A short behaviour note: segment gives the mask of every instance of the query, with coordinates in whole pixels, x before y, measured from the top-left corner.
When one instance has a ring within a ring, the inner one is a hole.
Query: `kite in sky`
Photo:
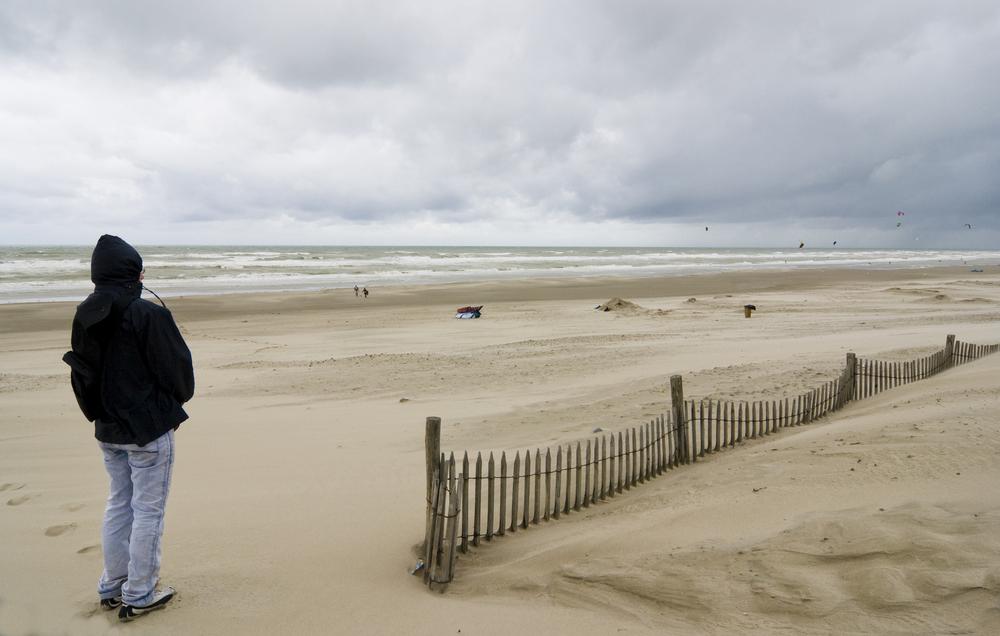
[[[973,229],[971,224],[966,223],[965,226],[966,227],[970,229],[970,230]]]
[[[799,249],[801,249],[803,248],[805,244],[804,242],[800,242]]]

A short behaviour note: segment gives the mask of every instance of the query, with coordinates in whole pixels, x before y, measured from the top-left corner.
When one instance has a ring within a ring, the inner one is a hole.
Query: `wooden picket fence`
[[[845,368],[835,378],[793,398],[764,401],[684,400],[681,375],[671,376],[671,410],[639,426],[612,434],[597,428],[593,437],[563,446],[515,452],[511,462],[505,451],[498,454],[477,452],[473,461],[466,451],[458,462],[453,452],[446,457],[440,450],[440,418],[428,417],[426,423],[427,507],[422,561],[419,565],[427,585],[443,588],[453,579],[457,554],[540,523],[556,520],[616,497],[667,472],[750,439],[771,435],[782,429],[807,424],[855,400],[867,398],[891,388],[929,377],[946,369],[1000,351],[1000,345],[977,345],[961,342],[949,334],[944,349],[922,358],[905,362],[880,361],[847,354]]]

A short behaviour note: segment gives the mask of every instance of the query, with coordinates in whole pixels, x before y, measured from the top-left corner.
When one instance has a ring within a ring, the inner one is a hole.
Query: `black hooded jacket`
[[[194,378],[191,354],[168,309],[141,299],[142,258],[134,248],[117,236],[102,235],[93,251],[90,276],[95,285],[95,291],[78,306],[72,325],[72,349],[63,358],[71,368],[71,384],[85,418],[95,423],[95,437],[102,442],[145,444],[178,427],[188,417],[181,405],[193,397]]]

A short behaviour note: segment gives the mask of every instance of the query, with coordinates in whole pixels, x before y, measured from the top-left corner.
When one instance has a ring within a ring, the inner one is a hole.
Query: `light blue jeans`
[[[170,485],[174,456],[174,430],[145,445],[98,443],[103,452],[105,466],[110,478],[110,493],[107,503],[102,531],[104,570],[99,581],[98,592],[101,600],[121,595],[124,604],[143,606],[151,602],[159,577],[161,546],[165,507]]]

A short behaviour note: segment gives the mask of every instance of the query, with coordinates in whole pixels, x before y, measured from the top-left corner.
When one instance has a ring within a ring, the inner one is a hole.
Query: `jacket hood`
[[[130,289],[134,286],[139,287],[139,278],[143,268],[142,258],[134,248],[121,238],[111,235],[102,235],[99,239],[92,254],[91,265],[91,279],[94,284],[100,286],[107,285],[120,286]]]

